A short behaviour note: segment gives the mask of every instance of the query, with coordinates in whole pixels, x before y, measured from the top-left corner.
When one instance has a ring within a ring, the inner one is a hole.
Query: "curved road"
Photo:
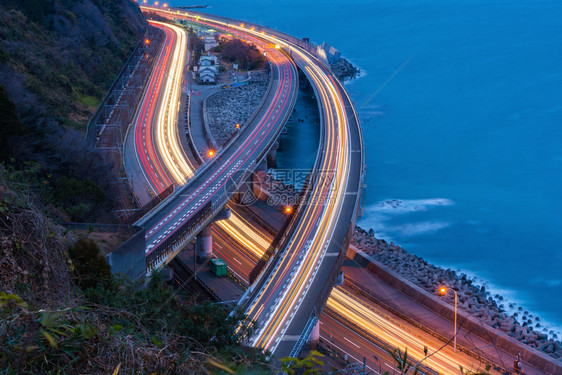
[[[176,192],[173,197],[151,214],[137,223],[146,227],[147,254],[150,264],[150,268],[156,268],[171,259],[170,253],[164,255],[153,253],[159,251],[159,246],[172,236],[174,232],[197,214],[200,209],[211,203],[213,207],[221,209],[232,195],[229,184],[241,177],[244,172],[253,170],[256,165],[276,139],[291,111],[295,100],[298,83],[298,77],[295,66],[279,51],[272,47],[268,47],[268,57],[272,63],[273,86],[269,92],[264,105],[257,114],[253,122],[241,130],[239,136],[222,152],[206,162],[192,179],[183,187]]]
[[[186,18],[193,22],[209,24],[224,30],[231,30],[256,36],[288,51],[312,83],[319,101],[322,122],[320,147],[310,190],[310,199],[297,210],[297,217],[291,231],[291,235],[277,259],[257,283],[246,309],[249,320],[256,321],[260,328],[251,341],[252,345],[268,350],[278,358],[299,349],[296,345],[309,321],[315,322],[323,306],[322,298],[327,298],[338,262],[342,261],[349,233],[354,227],[358,207],[363,165],[362,143],[358,120],[349,98],[341,85],[316,57],[290,39],[272,35],[264,30],[259,31],[255,26],[246,26],[238,21],[196,12],[183,13],[179,11],[158,10],[159,14],[176,17]]]

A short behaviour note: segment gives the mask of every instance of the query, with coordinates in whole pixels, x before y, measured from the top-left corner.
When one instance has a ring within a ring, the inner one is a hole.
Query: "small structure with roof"
[[[207,55],[203,55],[199,58],[197,71],[198,73],[198,78],[200,83],[214,83],[216,82],[219,70],[218,59],[217,57],[208,53]]]

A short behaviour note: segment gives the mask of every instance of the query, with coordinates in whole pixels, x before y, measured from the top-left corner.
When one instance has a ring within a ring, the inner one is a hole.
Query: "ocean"
[[[488,289],[540,316],[548,328],[560,332],[562,325],[562,97],[562,4],[559,0],[538,1],[418,0],[334,1],[294,1],[207,0],[208,12],[258,23],[319,43],[326,41],[362,70],[361,77],[346,84],[361,118],[365,143],[367,171],[364,201],[365,214],[358,222],[363,228],[374,228],[378,236],[395,242],[411,252],[437,265],[460,270],[479,277]],[[311,150],[293,148],[280,156],[290,168],[299,166],[299,160],[308,160]],[[172,0],[170,5],[186,5],[183,0]],[[285,141],[298,140],[291,132]]]

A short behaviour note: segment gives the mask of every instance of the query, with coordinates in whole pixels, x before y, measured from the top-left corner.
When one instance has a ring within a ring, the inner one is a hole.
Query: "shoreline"
[[[541,328],[546,328],[549,332],[553,331],[557,336],[556,340],[562,340],[562,323],[558,323],[547,319],[543,319],[540,310],[539,312],[524,308],[525,303],[525,299],[517,299],[514,295],[516,291],[500,287],[496,285],[491,281],[478,276],[478,273],[472,270],[456,269],[456,271],[465,274],[474,281],[486,287],[486,288],[495,299],[496,295],[503,297],[502,303],[504,307],[505,312],[511,315],[517,312],[519,316],[521,311],[527,311],[531,316],[540,318]],[[438,267],[447,268],[444,266],[438,265]],[[553,335],[549,334],[549,339]],[[519,310],[520,307],[523,310]]]
[[[387,243],[386,240],[375,238],[373,229],[367,230],[357,226],[351,243],[366,254],[388,267],[394,272],[427,291],[437,295],[438,288],[442,285],[446,285],[456,290],[458,294],[458,308],[478,319],[482,322],[503,332],[521,342],[550,356],[558,361],[562,361],[562,342],[560,338],[560,332],[556,332],[545,325],[544,321],[537,315],[530,312],[518,303],[508,301],[500,294],[496,292],[490,283],[473,274],[435,265],[420,257],[414,255],[393,242]],[[454,300],[452,293],[442,299],[451,304]]]

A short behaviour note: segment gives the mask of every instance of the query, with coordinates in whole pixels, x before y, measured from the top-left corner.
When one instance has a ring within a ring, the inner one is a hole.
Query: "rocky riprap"
[[[341,82],[343,82],[354,79],[358,77],[361,71],[347,60],[341,57],[336,63],[331,64],[331,70]]]
[[[438,288],[443,285],[454,288],[458,294],[458,307],[483,322],[506,333],[510,336],[559,360],[562,360],[562,342],[558,340],[557,334],[552,331],[546,332],[546,328],[542,327],[539,317],[533,315],[519,306],[516,313],[510,314],[506,312],[502,295],[492,295],[484,286],[476,285],[473,279],[464,274],[450,269],[446,269],[430,264],[425,260],[409,253],[400,246],[375,238],[373,230],[366,231],[360,227],[356,227],[352,244],[359,249],[401,276],[429,292],[437,294]],[[453,303],[454,298],[452,294],[444,298],[448,303]],[[509,304],[509,309],[515,309],[515,304]]]
[[[264,72],[251,72],[251,78],[246,85],[225,89],[214,94],[207,99],[207,117],[212,135],[218,145],[223,146],[231,137],[236,131],[236,124],[244,125],[257,109],[266,93],[269,82],[269,76]]]

